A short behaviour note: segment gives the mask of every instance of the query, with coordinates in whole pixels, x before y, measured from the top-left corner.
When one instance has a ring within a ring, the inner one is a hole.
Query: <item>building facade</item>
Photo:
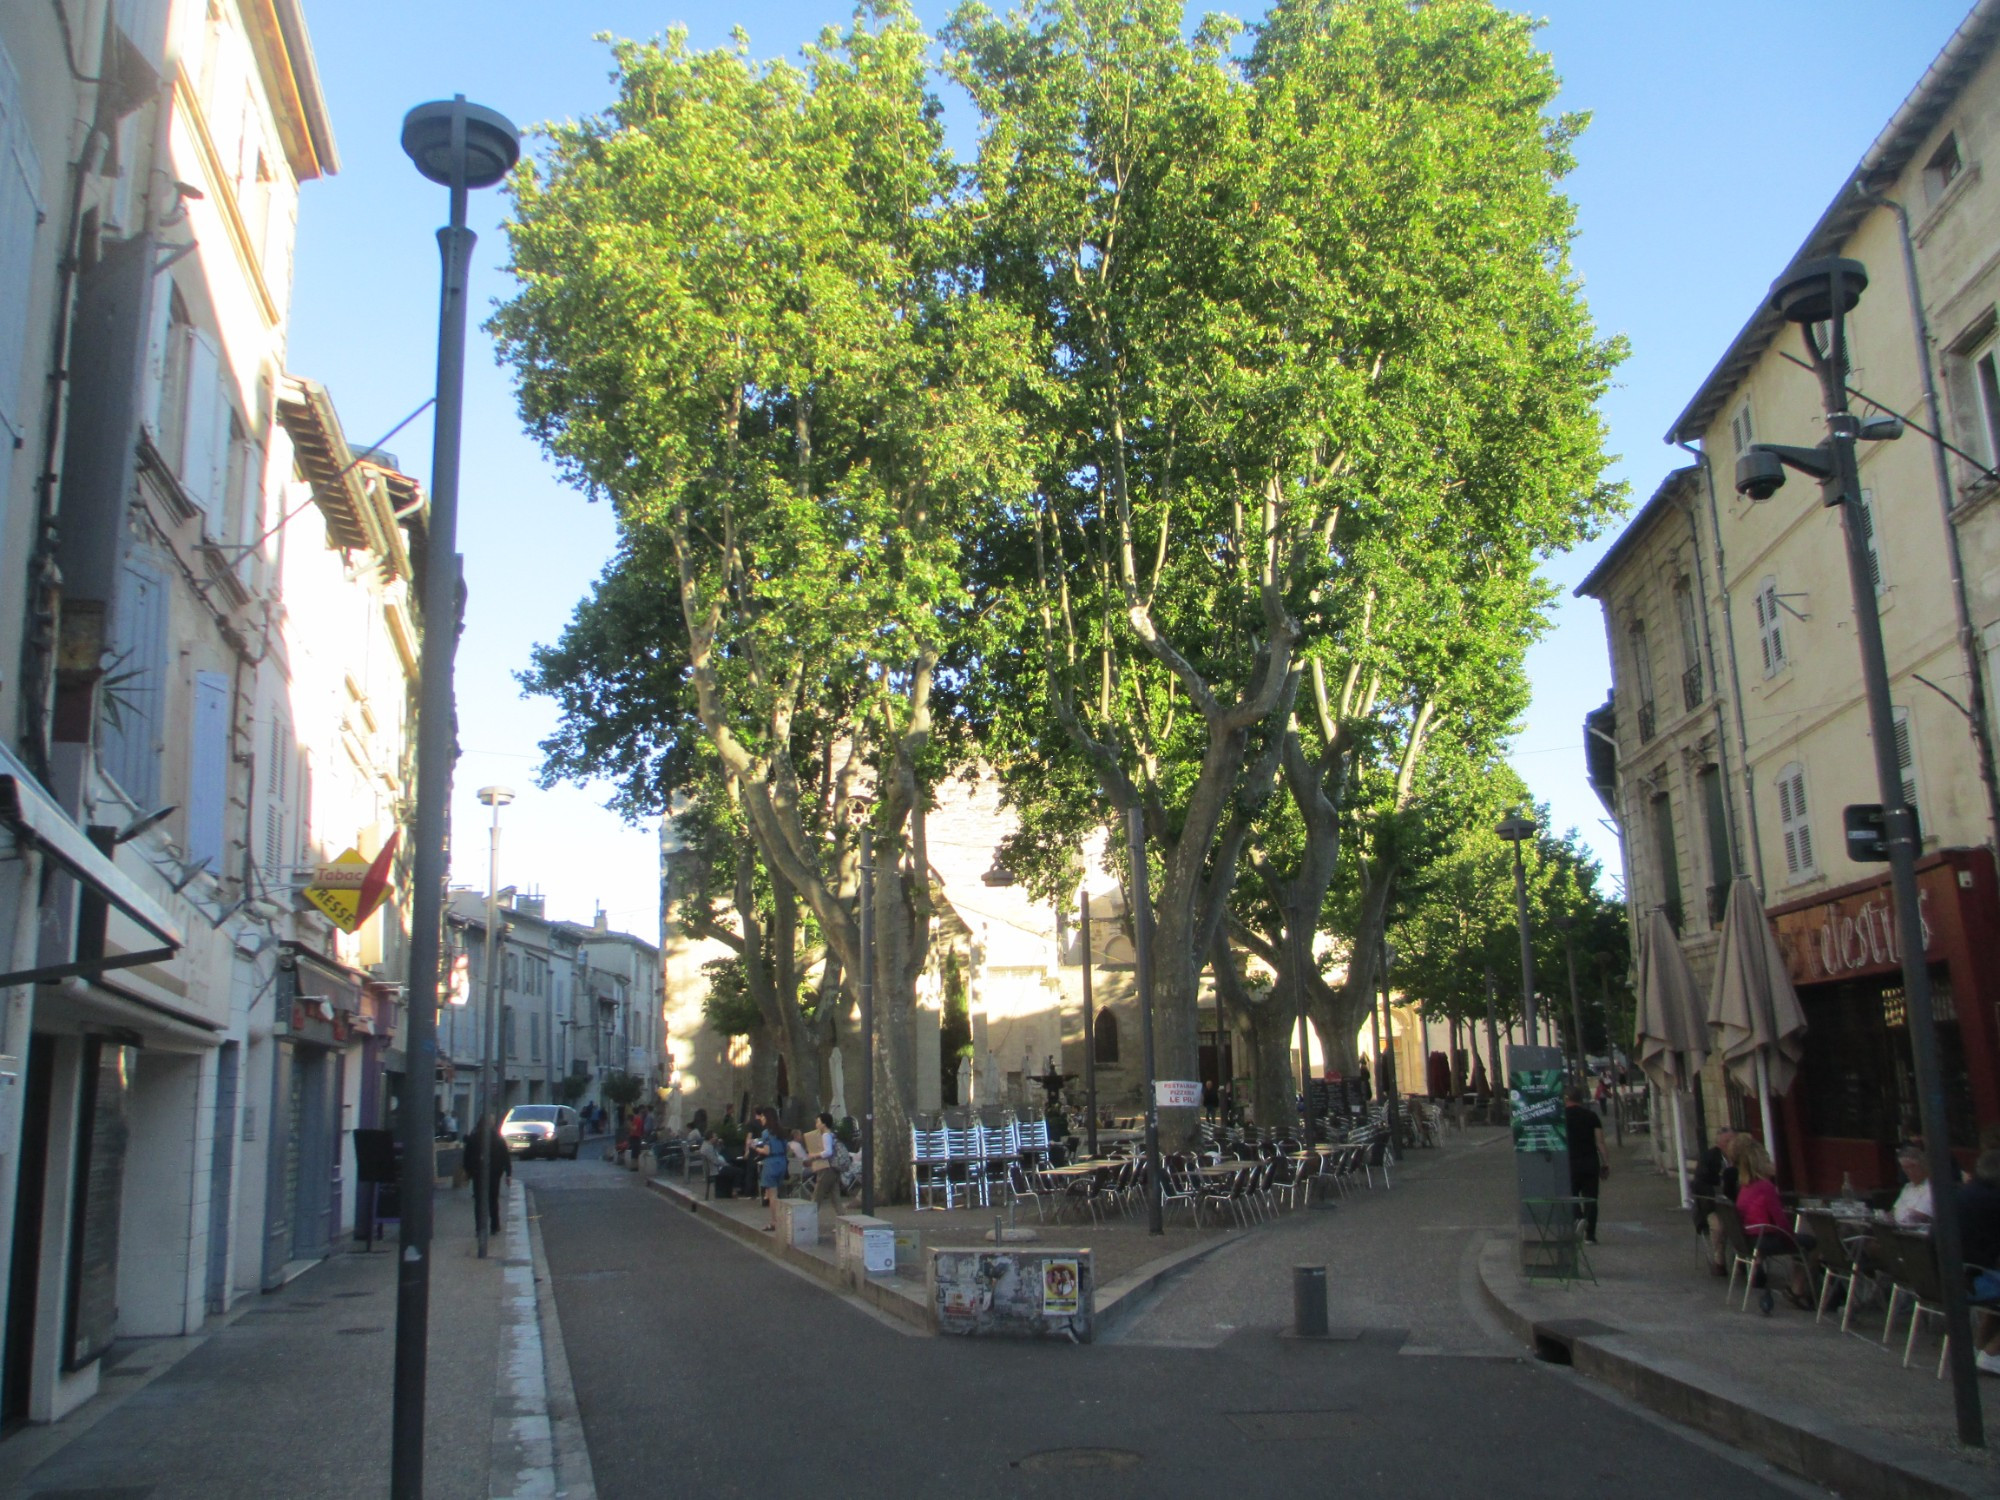
[[[103,1354],[118,1337],[180,1334],[348,1242],[358,1203],[354,1131],[387,1123],[408,912],[400,894],[355,932],[341,931],[302,897],[328,860],[381,853],[404,820],[419,607],[409,591],[424,532],[422,493],[384,457],[357,463],[323,392],[286,372],[296,202],[338,163],[299,0],[67,0],[0,8],[0,429],[0,537],[13,564],[0,574],[0,844],[0,1259],[9,1285],[0,1420],[54,1421],[95,1393]]]
[[[1898,956],[1887,936],[1887,868],[1848,857],[1843,809],[1879,801],[1854,625],[1853,590],[1840,518],[1798,477],[1761,503],[1734,492],[1734,459],[1752,442],[1811,445],[1824,430],[1819,391],[1796,330],[1764,307],[1751,317],[1667,433],[1694,461],[1667,477],[1578,591],[1602,603],[1614,686],[1611,701],[1586,721],[1592,779],[1618,823],[1634,919],[1664,907],[1700,979],[1711,979],[1721,909],[1731,878],[1752,880],[1773,918],[1808,1020],[1805,1067],[1781,1114],[1779,1157],[1802,1187],[1893,1182],[1893,1146],[1917,1128]],[[2000,801],[1992,772],[1994,643],[2000,639],[2000,514],[1993,506],[2000,397],[1992,353],[2000,274],[2000,193],[1983,179],[1982,160],[2000,160],[2000,5],[1981,0],[1811,229],[1793,261],[1839,254],[1865,263],[1871,284],[1848,323],[1855,408],[1908,419],[1905,438],[1863,444],[1861,462],[1870,586],[1881,616],[1894,702],[1897,763],[1921,824],[1924,910],[1955,1146],[1970,1153],[1980,1128],[2000,1120],[2000,915],[1992,863]],[[1704,1080],[1705,1124],[1743,1117],[1743,1104],[1713,1066]]]

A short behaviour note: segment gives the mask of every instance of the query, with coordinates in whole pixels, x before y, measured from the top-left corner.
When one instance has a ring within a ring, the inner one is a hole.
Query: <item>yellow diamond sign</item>
[[[344,932],[352,932],[378,908],[390,890],[388,877],[400,834],[394,832],[371,861],[352,846],[332,863],[318,866],[313,882],[303,891],[306,898]]]

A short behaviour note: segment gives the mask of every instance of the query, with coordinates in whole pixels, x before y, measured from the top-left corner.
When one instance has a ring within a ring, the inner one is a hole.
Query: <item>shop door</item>
[[[294,1240],[301,1171],[301,1130],[306,1089],[306,1063],[298,1048],[281,1045],[276,1063],[276,1090],[270,1178],[267,1196],[263,1288],[268,1291],[281,1287]]]
[[[234,1161],[238,1106],[240,1043],[228,1041],[218,1051],[212,1150],[206,1281],[206,1306],[212,1314],[228,1310],[228,1248],[233,1199]]]
[[[40,1265],[55,1044],[52,1038],[39,1034],[32,1036],[23,1088],[23,1109],[18,1154],[16,1204],[5,1333],[4,1367],[0,1367],[0,1421],[9,1427],[27,1420],[32,1379],[36,1309],[40,1291]]]
[[[307,1054],[301,1049],[298,1070],[298,1140],[293,1207],[291,1258],[307,1260],[323,1258],[330,1250],[329,1215],[332,1211],[331,1195],[337,1166],[330,1161],[336,1133],[330,1129],[329,1060],[322,1054]]]

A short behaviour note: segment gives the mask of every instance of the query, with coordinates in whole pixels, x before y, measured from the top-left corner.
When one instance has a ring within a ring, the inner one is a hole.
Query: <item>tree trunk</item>
[[[1278,1126],[1292,1117],[1295,1085],[1290,1056],[1291,1039],[1296,1031],[1296,1004],[1285,1000],[1285,989],[1278,985],[1255,998],[1242,982],[1237,960],[1226,939],[1219,936],[1210,943],[1211,971],[1215,976],[1218,997],[1228,1015],[1238,1024],[1249,1044],[1251,1118],[1260,1126]]]

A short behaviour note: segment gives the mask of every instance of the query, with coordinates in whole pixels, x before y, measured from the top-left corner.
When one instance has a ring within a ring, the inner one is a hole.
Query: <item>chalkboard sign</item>
[[[386,1184],[398,1181],[397,1143],[393,1132],[386,1129],[357,1128],[352,1132],[358,1180],[364,1183]]]
[[[116,1333],[118,1252],[123,1170],[129,1137],[128,1095],[138,1050],[90,1037],[85,1042],[69,1278],[65,1368],[75,1370],[95,1359],[112,1343]]]

